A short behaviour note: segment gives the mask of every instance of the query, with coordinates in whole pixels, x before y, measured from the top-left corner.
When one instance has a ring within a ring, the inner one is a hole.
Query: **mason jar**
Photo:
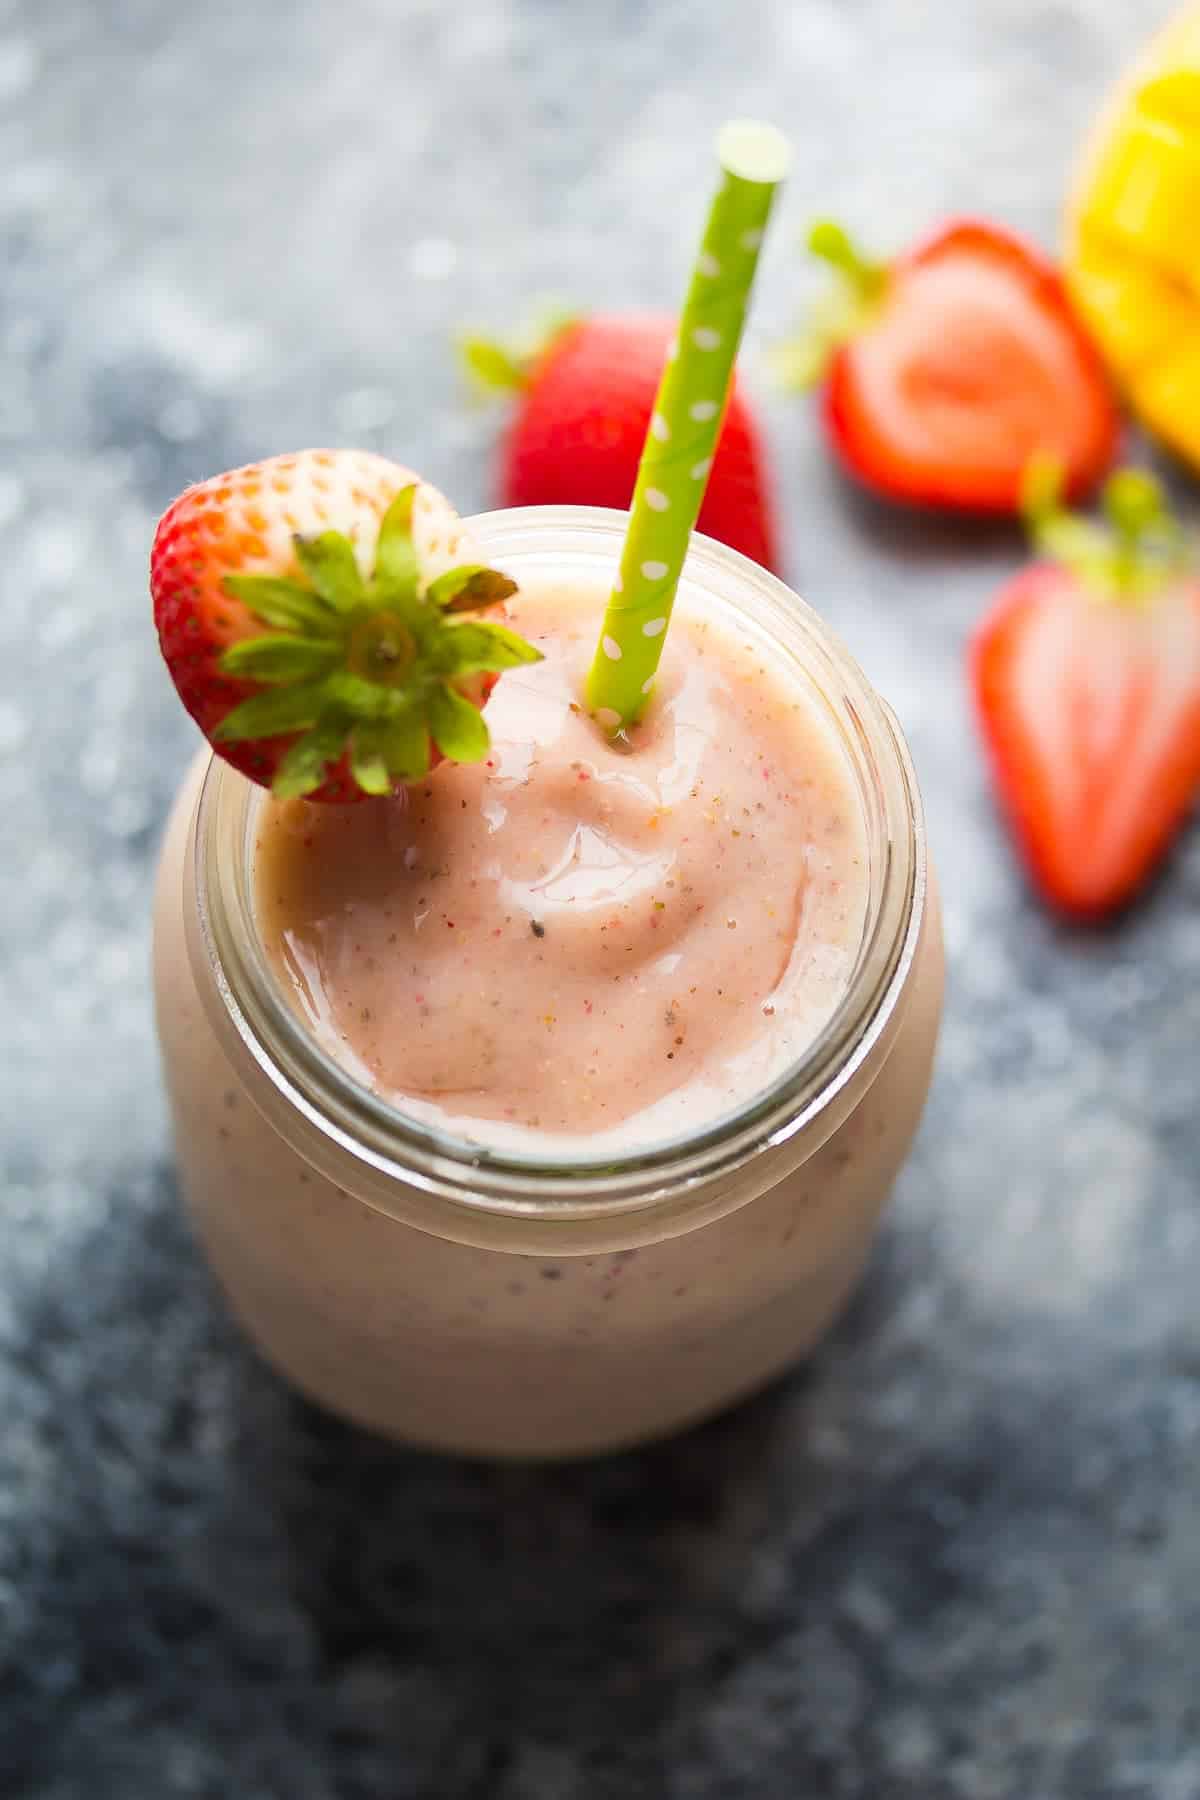
[[[155,1002],[182,1189],[206,1251],[236,1315],[264,1356],[309,1396],[369,1428],[421,1446],[490,1456],[543,1457],[596,1453],[667,1433],[747,1394],[808,1351],[841,1311],[863,1267],[882,1207],[916,1129],[929,1083],[941,1002],[942,946],[917,784],[897,722],[821,619],[773,576],[720,544],[696,536],[682,582],[761,644],[825,712],[845,752],[862,805],[869,862],[865,925],[847,991],[806,1054],[768,1088],[691,1135],[605,1155],[518,1152],[459,1139],[367,1089],[320,1047],[282,991],[255,926],[252,855],[263,793],[223,762],[203,756],[189,773],[174,809],[160,862],[155,911]],[[624,515],[556,506],[492,513],[466,522],[480,556],[513,575],[610,578],[618,562]]]

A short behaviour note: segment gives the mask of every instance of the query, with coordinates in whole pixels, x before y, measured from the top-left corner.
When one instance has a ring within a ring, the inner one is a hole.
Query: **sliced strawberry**
[[[670,317],[618,314],[557,323],[540,346],[509,352],[490,340],[473,337],[463,343],[464,358],[474,374],[488,386],[518,390],[520,396],[502,448],[497,499],[504,506],[571,504],[627,509],[632,497],[638,466],[662,369],[675,327]],[[770,569],[778,566],[777,533],[768,479],[766,455],[746,400],[735,382],[697,527]]]
[[[864,259],[840,228],[827,222],[812,228],[809,247],[837,270],[842,288],[801,342],[782,352],[781,367],[794,386],[824,378],[824,416],[829,443],[848,473],[876,492],[899,501],[979,513],[1017,513],[1023,474],[1034,454],[1051,455],[1061,465],[1068,494],[1086,495],[1111,465],[1118,438],[1118,413],[1101,363],[1073,313],[1057,269],[1033,247],[1008,231],[983,221],[964,219],[951,221],[889,266]]]
[[[1074,916],[1099,918],[1126,903],[1152,872],[1181,826],[1200,791],[1200,584],[1185,566],[1180,536],[1167,517],[1157,486],[1144,475],[1131,470],[1112,478],[1105,491],[1108,530],[1060,511],[1043,493],[1033,506],[1035,540],[1055,559],[1032,566],[1006,587],[973,640],[971,670],[976,706],[1002,804],[1036,884],[1052,903]]]
[[[540,654],[503,626],[474,616],[516,591],[510,579],[479,564],[460,564],[460,522],[443,498],[400,467],[368,453],[319,451],[274,458],[192,486],[166,511],[156,532],[151,561],[151,589],[161,649],[182,701],[218,754],[273,792],[338,802],[384,793],[423,777],[442,756],[472,762],[486,754],[489,734],[480,713],[500,670],[539,659]]]

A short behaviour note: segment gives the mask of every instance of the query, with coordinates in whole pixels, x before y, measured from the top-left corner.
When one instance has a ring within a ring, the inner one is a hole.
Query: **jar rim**
[[[728,610],[753,597],[759,629],[798,632],[807,658],[834,688],[844,730],[875,788],[867,926],[846,991],[807,1049],[772,1082],[699,1130],[639,1145],[624,1153],[602,1152],[544,1156],[481,1144],[406,1113],[367,1087],[324,1049],[280,991],[254,928],[248,847],[256,788],[221,759],[211,760],[201,790],[194,829],[193,864],[199,935],[219,1005],[246,1050],[283,1100],[322,1138],[379,1176],[478,1212],[525,1217],[596,1217],[654,1206],[731,1175],[758,1153],[784,1144],[813,1125],[852,1081],[887,1027],[915,957],[926,904],[927,868],[922,804],[911,759],[894,717],[843,644],[813,610],[771,573],[717,541],[694,534],[683,577]],[[569,557],[616,562],[627,516],[607,508],[535,507],[488,513],[463,520],[465,529],[492,563]]]

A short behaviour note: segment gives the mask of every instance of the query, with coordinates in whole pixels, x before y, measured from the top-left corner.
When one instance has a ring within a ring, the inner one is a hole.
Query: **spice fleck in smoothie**
[[[807,608],[763,570],[692,535],[718,436],[758,250],[787,152],[776,132],[749,124],[721,134],[722,179],[661,383],[629,516],[546,508],[464,524],[436,491],[396,464],[353,450],[278,457],[189,488],[159,523],[150,576],[161,647],[181,697],[217,755],[186,782],[166,837],[156,898],[155,991],[182,1183],[207,1251],[237,1313],[267,1356],[311,1395],[381,1432],[454,1451],[523,1456],[587,1454],[664,1433],[749,1391],[811,1347],[840,1310],[864,1263],[879,1210],[916,1127],[926,1092],[940,1006],[942,942],[927,879],[920,802],[902,739],[865,678]]]

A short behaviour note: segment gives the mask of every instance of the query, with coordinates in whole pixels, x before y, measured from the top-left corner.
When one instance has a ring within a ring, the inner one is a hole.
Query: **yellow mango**
[[[1087,206],[1081,222],[1083,230],[1121,243],[1135,260],[1186,282],[1200,267],[1200,143],[1174,123],[1132,114],[1123,115],[1100,147],[1093,166],[1087,194]]]
[[[1131,257],[1125,248],[1097,234],[1088,235],[1067,276],[1075,300],[1120,384],[1127,387],[1137,371],[1162,358],[1177,341],[1187,340],[1196,325],[1196,300],[1174,279]]]
[[[1065,274],[1073,299],[1135,414],[1183,455],[1200,468],[1200,5],[1194,1],[1163,28],[1108,104],[1085,149],[1070,195],[1066,229]]]
[[[1180,454],[1200,470],[1200,329],[1196,329],[1187,343],[1181,342],[1169,353],[1142,372],[1133,389],[1139,414],[1148,427],[1163,437]]]

